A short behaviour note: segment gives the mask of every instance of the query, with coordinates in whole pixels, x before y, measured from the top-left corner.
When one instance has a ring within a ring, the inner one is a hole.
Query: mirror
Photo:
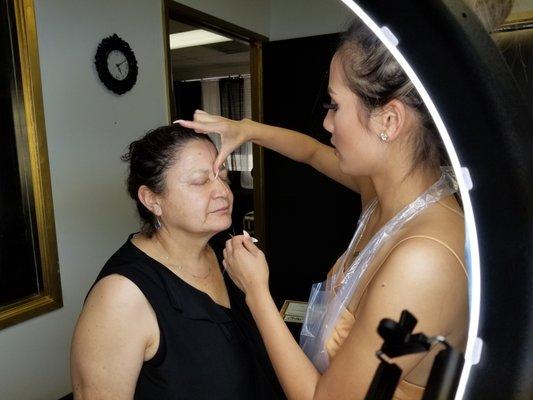
[[[56,309],[62,306],[62,299],[59,273],[50,177],[44,120],[35,22],[32,4],[19,0],[12,2],[2,2],[0,16],[2,56],[1,117],[3,131],[0,147],[3,151],[0,199],[1,208],[0,249],[0,329]]]

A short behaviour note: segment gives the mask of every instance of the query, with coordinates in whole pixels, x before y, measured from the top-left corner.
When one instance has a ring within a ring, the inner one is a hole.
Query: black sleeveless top
[[[138,400],[219,399],[243,400],[260,399],[285,399],[284,395],[275,375],[258,331],[244,300],[244,295],[225,274],[225,280],[232,309],[218,305],[208,295],[185,282],[164,266],[144,253],[131,242],[131,234],[126,243],[106,262],[95,283],[110,274],[118,274],[127,278],[137,285],[149,302],[156,315],[160,331],[159,347],[154,357],[143,364],[137,382],[134,398]]]

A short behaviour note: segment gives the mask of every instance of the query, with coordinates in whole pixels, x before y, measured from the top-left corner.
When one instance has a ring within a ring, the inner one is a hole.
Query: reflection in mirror
[[[22,131],[19,122],[23,117],[23,104],[19,104],[23,93],[16,93],[21,84],[20,72],[16,67],[20,64],[16,38],[14,12],[6,3],[2,3],[1,23],[2,55],[0,59],[3,78],[0,83],[1,99],[0,111],[4,134],[0,136],[0,146],[2,153],[0,169],[2,189],[0,193],[1,214],[0,235],[2,239],[0,243],[0,308],[38,293],[42,282],[38,260],[34,248],[38,244],[33,242],[35,228],[32,223],[31,194],[28,178],[29,174],[27,160],[29,155],[26,135]]]
[[[0,329],[62,306],[54,223],[44,124],[35,23],[33,16],[33,5],[31,1],[18,0],[0,3],[0,41],[2,56],[0,60],[2,75],[0,86],[0,118],[3,130],[0,136],[0,148],[2,152],[0,171],[0,222]]]

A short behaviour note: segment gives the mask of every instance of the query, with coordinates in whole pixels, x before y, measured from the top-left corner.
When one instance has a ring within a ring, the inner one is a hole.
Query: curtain
[[[244,90],[244,78],[224,78],[219,81],[221,115],[224,117],[236,120],[240,120],[245,117]],[[246,149],[244,145],[234,151],[230,156],[228,162],[228,169],[234,171],[244,171],[243,155],[245,157]]]
[[[210,114],[215,115],[220,115],[221,109],[220,98],[219,85],[218,81],[207,81],[203,80],[205,81],[201,81],[202,103],[202,110]],[[209,133],[208,135],[213,141],[218,149],[220,149],[221,142],[220,139],[220,135],[213,133]]]
[[[241,173],[241,187],[248,189],[253,189],[253,180],[251,172],[253,167],[253,146],[251,142],[248,142],[242,145],[242,165],[243,169]],[[251,80],[249,76],[244,79],[244,117],[250,119],[252,118],[251,95]]]

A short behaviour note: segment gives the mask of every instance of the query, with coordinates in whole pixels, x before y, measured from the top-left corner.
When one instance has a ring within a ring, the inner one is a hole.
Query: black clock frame
[[[95,64],[98,75],[100,79],[108,89],[120,95],[125,93],[131,89],[136,83],[138,72],[138,67],[135,55],[128,43],[121,38],[116,33],[103,39],[98,46],[95,57]],[[107,61],[109,54],[115,50],[122,52],[126,58],[129,67],[128,74],[125,79],[119,80],[114,78],[109,71]]]

